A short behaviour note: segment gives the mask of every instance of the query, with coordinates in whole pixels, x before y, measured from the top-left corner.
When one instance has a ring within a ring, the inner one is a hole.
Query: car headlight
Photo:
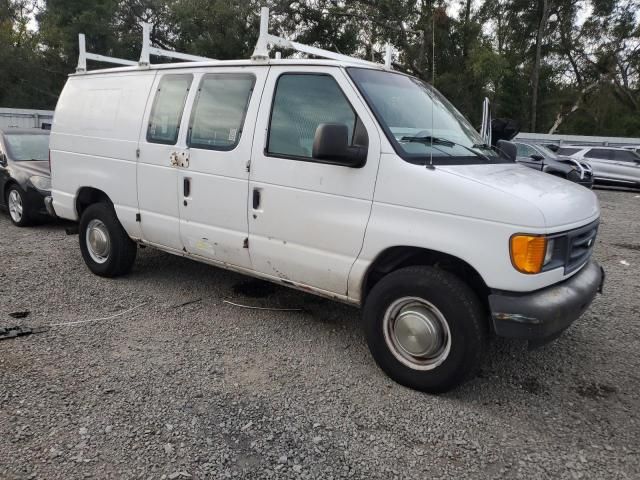
[[[578,171],[576,170],[572,170],[568,175],[567,179],[573,182],[577,182],[582,179],[583,179],[583,175]]]
[[[37,189],[41,191],[51,191],[51,178],[47,177],[35,175],[30,177],[30,183]]]
[[[510,254],[512,263],[515,268],[522,273],[531,274],[540,273],[544,267],[552,262],[554,254],[555,243],[554,239],[549,239],[545,236],[541,235],[531,235],[519,234],[511,236],[510,245]]]

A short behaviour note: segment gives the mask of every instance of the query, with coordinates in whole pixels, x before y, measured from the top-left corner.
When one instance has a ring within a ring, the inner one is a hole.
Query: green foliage
[[[68,74],[74,71],[77,58],[77,34],[86,33],[88,50],[133,60],[139,57],[142,20],[152,24],[152,41],[160,47],[221,59],[250,57],[257,38],[260,6],[267,5],[272,10],[272,30],[304,43],[381,62],[387,40],[397,47],[394,68],[432,82],[477,126],[484,96],[490,97],[494,115],[517,119],[526,131],[535,119],[536,130],[548,131],[555,122],[562,133],[640,136],[640,18],[636,0],[593,0],[591,14],[584,20],[586,0],[486,0],[478,5],[470,0],[460,0],[455,9],[442,0],[201,0],[0,0],[0,105],[31,108],[52,108]]]

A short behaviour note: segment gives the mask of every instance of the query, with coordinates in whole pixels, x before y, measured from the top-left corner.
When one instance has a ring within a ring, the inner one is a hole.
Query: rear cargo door
[[[139,145],[139,154],[137,172],[138,200],[143,239],[149,243],[177,250],[183,250],[183,244],[180,237],[179,212],[179,194],[178,187],[179,169],[188,163],[188,154],[186,146],[186,127],[189,121],[184,114],[185,107],[192,94],[192,86],[195,76],[190,72],[175,72],[159,73],[156,77],[152,94],[152,99],[148,104],[145,116],[146,121],[141,130]]]

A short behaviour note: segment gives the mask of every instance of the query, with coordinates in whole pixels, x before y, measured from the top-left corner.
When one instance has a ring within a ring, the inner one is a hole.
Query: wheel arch
[[[474,267],[464,260],[450,254],[421,247],[403,246],[394,246],[386,249],[379,254],[367,269],[362,282],[362,301],[363,305],[368,295],[376,284],[385,276],[401,268],[420,265],[436,267],[453,274],[457,276],[471,288],[476,294],[485,308],[488,309],[488,296],[490,290],[482,277]]]
[[[76,212],[79,219],[81,217],[83,212],[91,205],[98,203],[105,203],[113,205],[113,203],[108,195],[102,190],[92,187],[85,186],[80,188],[77,193],[75,203]]]
[[[13,178],[9,177],[2,187],[2,191],[0,193],[0,201],[3,205],[8,206],[7,197],[11,186],[15,185],[19,187],[20,187],[20,185],[18,181]]]

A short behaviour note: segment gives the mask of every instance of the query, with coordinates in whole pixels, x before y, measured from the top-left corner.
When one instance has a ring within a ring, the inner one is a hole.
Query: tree
[[[593,10],[583,22],[586,0],[486,0],[476,5],[472,0],[459,0],[460,7],[455,15],[442,0],[188,0],[0,0],[0,63],[0,105],[52,108],[68,74],[74,71],[77,60],[77,34],[85,32],[89,51],[135,60],[140,56],[141,21],[152,23],[151,39],[156,46],[221,59],[250,57],[257,39],[260,6],[266,4],[272,11],[271,31],[310,45],[382,62],[387,41],[397,47],[392,61],[395,69],[434,83],[476,126],[480,122],[482,98],[490,97],[495,115],[519,120],[523,129],[577,133],[640,135],[640,17],[637,11],[637,0],[590,0]]]

